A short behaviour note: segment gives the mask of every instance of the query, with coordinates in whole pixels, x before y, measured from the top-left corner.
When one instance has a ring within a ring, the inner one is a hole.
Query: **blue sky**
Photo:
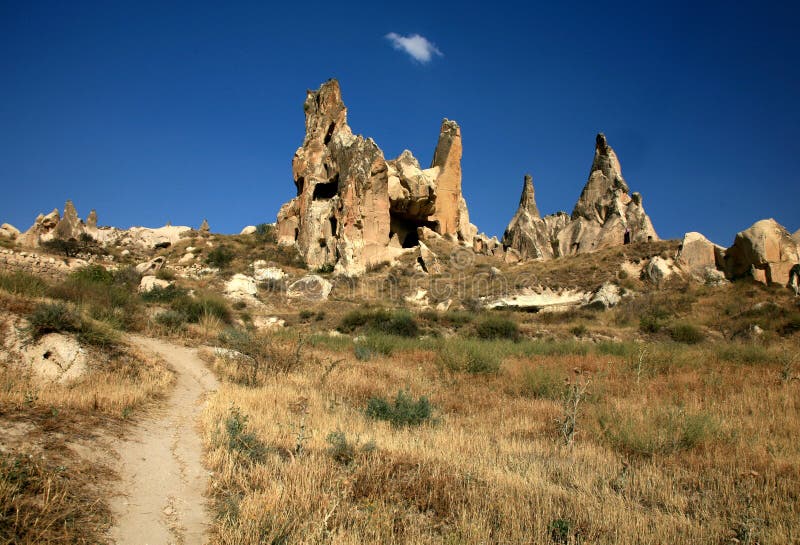
[[[279,7],[263,2],[0,2],[0,220],[26,230],[39,212],[47,212],[72,197],[82,217],[96,207],[101,224],[117,226],[179,224],[198,226],[207,217],[214,232],[238,232],[244,225],[273,221],[280,205],[294,195],[290,158],[303,140],[305,91],[332,77],[339,78],[353,131],[374,138],[389,159],[409,148],[425,167],[430,162],[443,116],[460,122],[464,142],[463,187],[473,222],[489,234],[500,235],[517,207],[524,172],[533,174],[539,208],[544,213],[572,209],[587,178],[597,131],[604,131],[619,157],[630,188],[639,192],[660,236],[672,239],[694,229],[727,246],[736,233],[761,218],[773,217],[793,232],[800,227],[800,44],[796,32],[800,8],[790,3],[644,2],[493,3],[482,6],[463,3],[283,3]],[[392,32],[398,37],[422,36],[437,48],[426,62],[417,61],[386,38]]]

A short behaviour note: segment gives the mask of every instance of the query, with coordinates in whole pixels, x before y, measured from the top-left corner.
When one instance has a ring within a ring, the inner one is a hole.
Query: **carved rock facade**
[[[470,223],[461,190],[461,136],[458,124],[444,119],[432,166],[423,170],[410,151],[404,151],[397,159],[388,161],[372,139],[354,135],[347,123],[347,112],[337,80],[329,80],[316,91],[308,91],[304,107],[306,115],[306,135],[302,146],[296,151],[293,161],[293,176],[298,195],[282,206],[277,217],[278,243],[288,245],[296,245],[310,269],[333,265],[338,274],[357,275],[363,273],[368,266],[390,260],[404,249],[417,246],[420,228],[427,228],[470,244],[476,230]]]

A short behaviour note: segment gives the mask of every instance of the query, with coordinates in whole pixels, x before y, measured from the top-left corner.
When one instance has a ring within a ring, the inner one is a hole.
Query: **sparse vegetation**
[[[383,397],[376,396],[369,399],[365,412],[366,416],[373,419],[386,421],[397,427],[408,426],[416,426],[430,421],[432,417],[432,406],[426,397],[422,396],[415,401],[407,392],[400,390],[392,402]]]
[[[476,325],[475,330],[476,334],[479,338],[492,340],[495,339],[503,339],[518,340],[520,336],[519,328],[516,322],[507,318],[492,316],[482,320]]]
[[[231,249],[224,245],[213,248],[207,255],[205,261],[209,266],[221,269],[226,269],[234,259],[235,255]]]
[[[419,327],[415,319],[408,312],[398,311],[394,312],[382,309],[376,310],[359,310],[351,311],[342,318],[339,327],[339,331],[350,333],[362,329],[374,332],[395,335],[403,337],[417,337],[419,333]]]

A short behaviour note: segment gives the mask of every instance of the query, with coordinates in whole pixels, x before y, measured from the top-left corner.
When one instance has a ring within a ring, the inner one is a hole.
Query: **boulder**
[[[163,267],[166,262],[166,258],[162,256],[158,256],[149,261],[136,265],[135,268],[136,272],[143,276],[153,276]]]
[[[723,285],[729,283],[724,274],[725,273],[714,267],[706,267],[703,273],[703,280],[706,285],[713,286],[718,286]]]
[[[245,227],[241,230],[240,235],[249,235],[254,234],[258,231],[257,230],[256,226],[255,226],[250,225]]]
[[[225,284],[225,294],[232,299],[250,299],[255,297],[258,292],[258,289],[256,281],[253,277],[239,273],[237,273]]]
[[[257,281],[280,281],[285,279],[287,275],[283,270],[277,267],[271,266],[264,260],[257,260],[252,265],[254,277]]]
[[[331,283],[319,275],[307,275],[289,285],[287,292],[287,296],[292,299],[299,298],[305,299],[311,301],[322,301],[327,300],[333,287]]]
[[[800,246],[788,232],[785,228],[772,219],[765,219],[757,222],[752,226],[736,235],[733,245],[725,251],[724,264],[726,276],[731,279],[740,278],[750,276],[756,280],[767,284],[774,283],[786,286],[789,280],[789,272],[794,265],[800,262]]]
[[[617,285],[610,282],[605,282],[591,297],[586,306],[592,308],[603,310],[616,306],[621,300],[622,296],[621,289]]]
[[[195,258],[196,257],[194,253],[188,252],[187,252],[179,259],[178,263],[181,265],[188,265],[194,262]]]
[[[20,232],[17,228],[12,225],[7,223],[3,223],[0,227],[0,237],[7,238],[13,240],[17,238],[20,234]]]
[[[267,317],[262,316],[258,316],[253,319],[253,325],[258,329],[263,329],[268,330],[280,328],[285,327],[286,321],[282,319],[273,316]]]
[[[428,296],[428,291],[421,288],[417,288],[414,292],[409,294],[404,297],[404,300],[411,305],[416,307],[423,308],[429,308],[430,302]]]
[[[674,271],[671,261],[658,256],[655,256],[649,260],[643,271],[646,279],[657,285],[659,285],[665,280],[672,276]]]
[[[87,358],[84,351],[73,337],[58,333],[51,333],[43,336],[35,343],[25,346],[22,351],[23,361],[40,380],[47,382],[56,382],[63,385],[75,384],[88,371]]]
[[[709,267],[713,268],[724,265],[717,262],[718,255],[721,255],[721,248],[711,242],[700,233],[696,232],[689,232],[684,235],[681,245],[676,258],[676,263],[680,268],[689,273],[701,276],[705,275],[705,269]]]
[[[146,293],[151,291],[156,288],[164,289],[171,285],[170,281],[158,279],[154,276],[142,276],[138,290],[141,293]]]

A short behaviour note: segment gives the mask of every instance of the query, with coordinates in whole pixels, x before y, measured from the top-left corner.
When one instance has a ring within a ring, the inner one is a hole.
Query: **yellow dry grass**
[[[507,358],[499,375],[444,374],[430,350],[405,350],[390,357],[358,362],[351,354],[318,351],[301,370],[268,377],[259,388],[225,384],[210,401],[203,420],[218,515],[213,542],[224,544],[279,543],[728,543],[790,543],[800,535],[800,418],[800,385],[797,380],[782,380],[780,364],[734,365],[719,360],[713,347],[670,347],[686,365],[649,367],[638,373],[633,359],[597,354]],[[555,429],[563,411],[561,399],[526,397],[521,386],[525,370],[545,366],[562,380],[591,379],[589,391],[578,417],[576,440],[568,447]],[[436,422],[413,428],[398,428],[365,417],[364,408],[370,396],[392,397],[400,389],[429,397],[436,409]],[[249,418],[247,426],[267,447],[266,460],[253,461],[225,445],[225,425],[233,405]],[[356,449],[353,462],[343,465],[332,458],[326,437],[332,432],[343,432]],[[326,374],[326,362],[345,359]],[[359,449],[371,441],[376,450]]]

